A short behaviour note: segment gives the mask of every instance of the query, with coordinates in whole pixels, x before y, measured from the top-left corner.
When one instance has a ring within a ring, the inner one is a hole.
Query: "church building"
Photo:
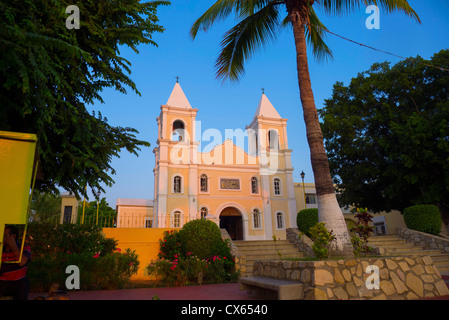
[[[166,104],[161,106],[161,112],[157,119],[158,127],[158,135],[157,146],[154,150],[155,158],[154,176],[155,180],[153,218],[153,227],[164,228],[180,228],[189,221],[196,219],[210,219],[227,230],[233,240],[253,240],[272,239],[274,234],[277,238],[285,238],[285,229],[296,226],[297,207],[293,179],[293,169],[291,163],[291,151],[288,147],[287,130],[287,119],[282,118],[266,96],[262,94],[253,119],[249,119],[249,124],[243,132],[248,146],[247,151],[228,139],[206,152],[200,152],[198,147],[200,142],[195,140],[196,120],[198,109],[192,107],[177,81]]]

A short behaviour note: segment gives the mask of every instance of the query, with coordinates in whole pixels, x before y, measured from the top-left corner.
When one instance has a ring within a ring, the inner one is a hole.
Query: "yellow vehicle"
[[[0,131],[0,257],[3,249],[4,230],[6,225],[15,225],[20,231],[19,239],[21,244],[19,262],[22,258],[22,256],[30,210],[31,196],[37,171],[38,164],[37,149],[37,136],[33,134]]]

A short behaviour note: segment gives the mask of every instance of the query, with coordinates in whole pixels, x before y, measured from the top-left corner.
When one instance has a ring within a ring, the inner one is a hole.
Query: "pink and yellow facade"
[[[245,130],[234,130],[235,141],[246,141],[248,146],[246,152],[241,144],[236,144],[230,139],[223,141],[207,152],[198,151],[200,142],[195,140],[199,124],[196,120],[198,109],[192,108],[180,86],[177,82],[166,104],[161,106],[161,112],[157,119],[158,127],[157,147],[153,151],[155,155],[155,169],[154,208],[152,226],[158,228],[180,228],[189,221],[202,218],[209,219],[226,229],[232,238],[237,240],[259,240],[277,238],[285,239],[285,228],[296,227],[296,202],[291,161],[291,151],[288,147],[287,132],[287,119],[281,118],[264,93],[261,98],[254,117]],[[209,142],[215,131],[204,131]]]

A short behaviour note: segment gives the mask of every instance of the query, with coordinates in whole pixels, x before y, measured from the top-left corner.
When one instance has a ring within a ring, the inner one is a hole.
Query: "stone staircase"
[[[238,249],[239,255],[244,255],[246,262],[246,271],[241,274],[240,277],[251,276],[252,274],[253,266],[255,261],[272,260],[279,260],[289,258],[300,258],[304,257],[304,254],[288,240],[258,240],[256,241],[233,241],[233,243]]]
[[[435,264],[442,275],[449,275],[449,253],[444,253],[438,249],[424,249],[421,247],[407,242],[399,237],[395,235],[388,235],[384,236],[374,236],[369,238],[369,245],[374,246],[380,247],[385,249],[385,255],[392,256],[411,256],[415,255],[422,256],[430,256]]]

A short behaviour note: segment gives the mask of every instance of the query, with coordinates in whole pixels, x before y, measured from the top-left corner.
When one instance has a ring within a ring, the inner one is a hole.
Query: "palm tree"
[[[295,42],[297,69],[300,96],[306,128],[307,139],[309,145],[318,201],[319,221],[324,222],[327,228],[333,231],[337,238],[330,249],[331,255],[352,256],[352,246],[346,224],[337,200],[332,180],[317,111],[314,100],[308,67],[307,48],[307,41],[316,59],[331,57],[332,53],[324,41],[323,36],[326,28],[320,21],[314,9],[318,5],[326,15],[339,15],[351,12],[363,6],[374,4],[389,12],[400,11],[420,22],[419,17],[405,0],[265,0],[218,0],[199,18],[195,21],[190,32],[193,40],[201,29],[205,31],[216,22],[224,19],[234,12],[240,21],[232,28],[226,32],[221,43],[221,50],[215,65],[218,79],[236,81],[244,71],[244,62],[260,47],[265,45],[267,41],[274,40],[281,29],[291,25]],[[287,13],[286,17],[280,17],[284,13],[285,8]]]

